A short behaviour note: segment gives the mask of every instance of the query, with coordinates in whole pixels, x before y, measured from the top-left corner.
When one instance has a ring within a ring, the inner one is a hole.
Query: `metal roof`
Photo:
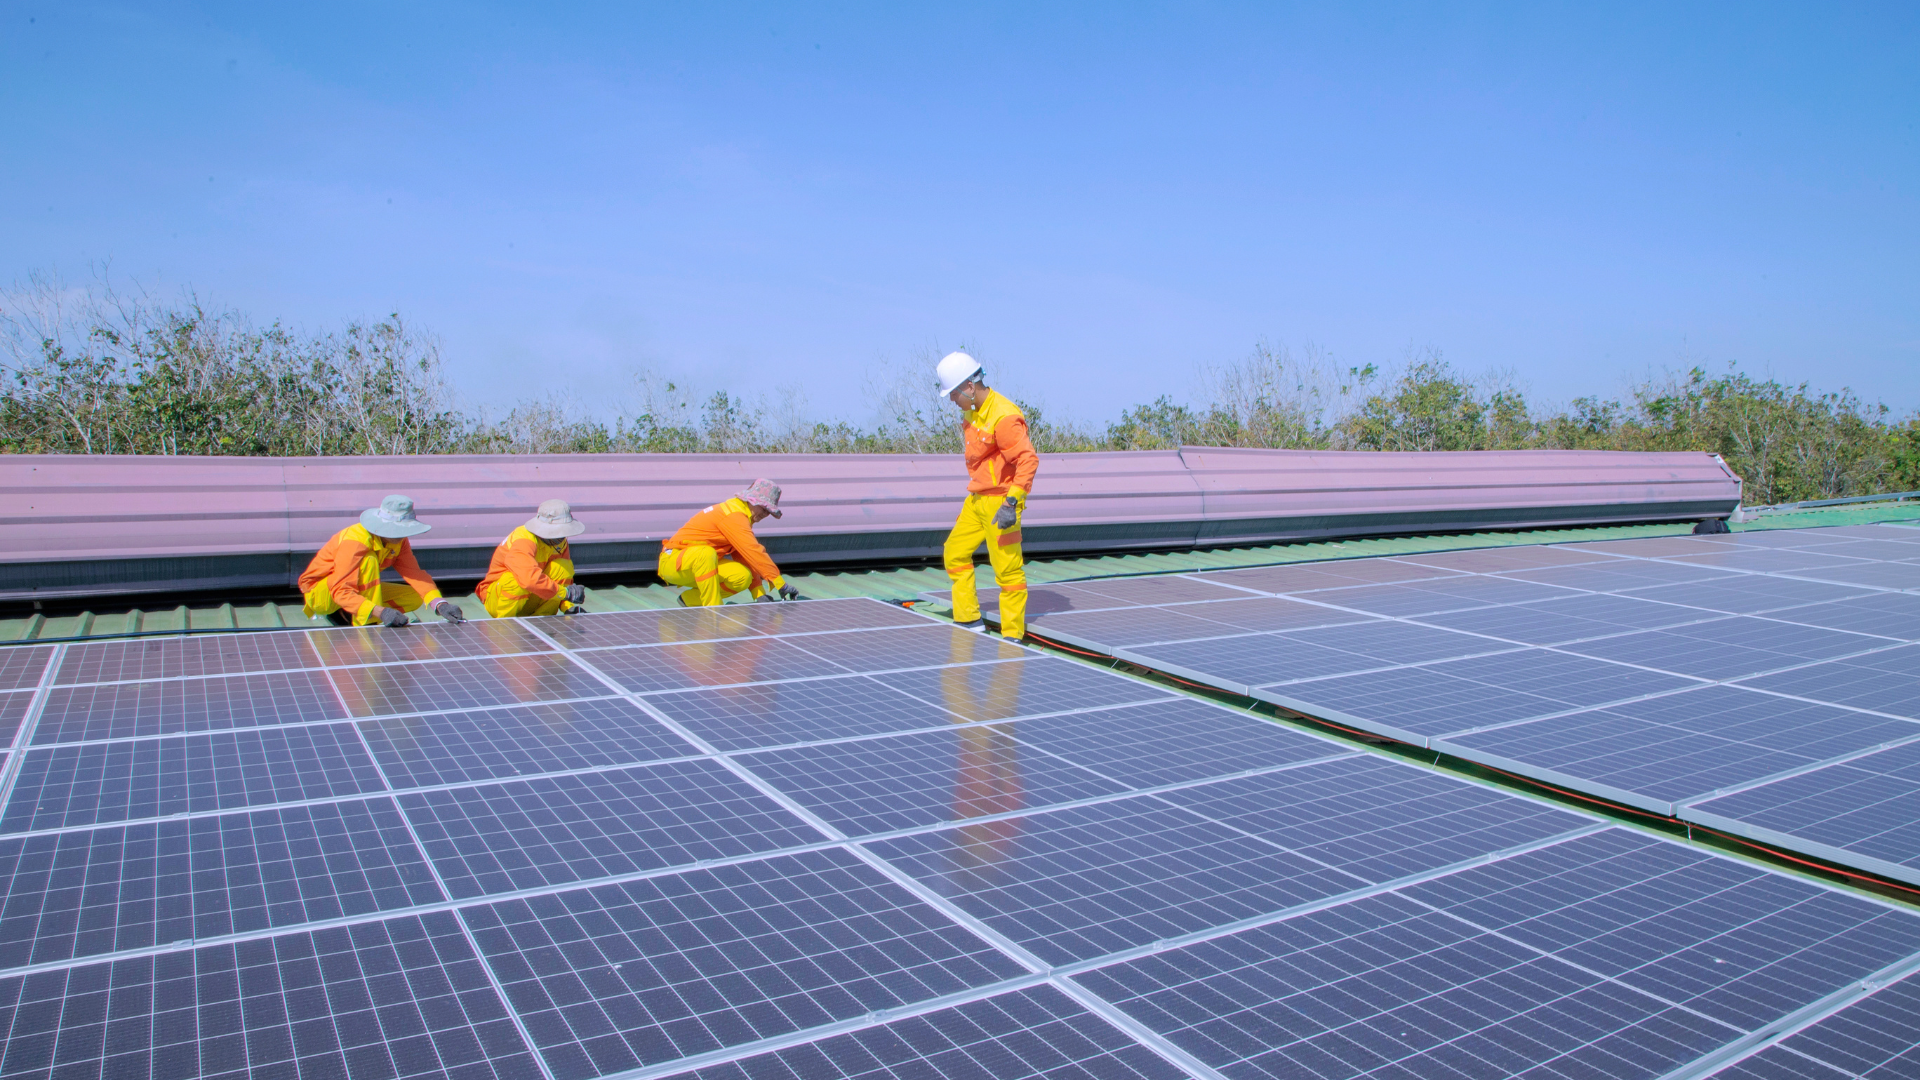
[[[1149,574],[1472,548],[1681,534],[1690,531],[1685,523],[1515,532],[1477,532],[1452,535],[1278,544],[1160,553],[1034,560],[1028,564],[1028,578],[1036,584],[1098,577]],[[311,626],[291,590],[281,600],[179,604],[164,608],[141,606],[140,598],[122,597],[115,603],[95,602],[88,610],[56,613],[18,612],[0,620],[0,643],[123,635],[267,629]],[[935,565],[807,573],[791,576],[805,595],[821,597],[867,596],[910,601],[924,592],[948,587],[947,575]],[[1737,531],[1790,528],[1920,519],[1920,505],[1879,504],[1771,515],[1754,522],[1732,526]],[[674,606],[679,589],[659,584],[646,575],[607,578],[590,587],[590,610],[639,610]],[[471,594],[459,597],[471,617],[484,616]]]

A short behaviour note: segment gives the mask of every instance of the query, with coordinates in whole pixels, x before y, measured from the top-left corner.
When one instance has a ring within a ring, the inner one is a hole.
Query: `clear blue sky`
[[[479,402],[555,387],[604,404],[639,366],[750,394],[802,383],[815,411],[866,420],[860,372],[929,347],[976,341],[1000,381],[1082,420],[1191,386],[1195,364],[1240,358],[1256,340],[1318,344],[1342,363],[1391,362],[1430,346],[1467,371],[1509,367],[1541,399],[1614,391],[1650,369],[1701,362],[1860,391],[1908,412],[1920,401],[1920,8],[1910,4],[1113,5],[865,6],[270,4],[125,6],[0,0],[0,277],[54,266],[71,279],[110,259],[115,273],[315,329],[399,309],[442,336],[455,380]]]

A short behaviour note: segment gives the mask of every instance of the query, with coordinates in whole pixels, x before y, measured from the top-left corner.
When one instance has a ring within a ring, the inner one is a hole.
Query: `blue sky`
[[[1698,362],[1857,391],[1909,412],[1920,399],[1920,8],[1902,4],[1396,5],[546,5],[110,5],[0,1],[0,278],[52,267],[74,279],[105,259],[117,275],[315,329],[398,310],[440,334],[454,379],[476,403],[558,389],[596,408],[617,405],[638,368],[754,396],[797,386],[814,412],[867,421],[863,373],[931,349],[975,342],[999,381],[1065,415],[1098,422],[1130,403],[1191,390],[1196,365],[1239,359],[1259,340],[1320,347],[1339,364],[1388,363],[1433,347],[1466,372],[1509,368],[1538,399],[1613,392],[1650,371]]]

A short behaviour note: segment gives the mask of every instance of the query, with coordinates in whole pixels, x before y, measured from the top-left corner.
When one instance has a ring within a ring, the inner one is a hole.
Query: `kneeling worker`
[[[975,588],[974,553],[984,540],[999,589],[999,619],[1003,637],[1017,642],[1023,638],[1027,596],[1022,549],[1021,517],[1039,462],[1031,444],[1024,415],[1012,401],[986,386],[982,366],[966,353],[954,352],[941,359],[936,368],[941,393],[963,410],[961,432],[969,481],[967,496],[944,547],[943,559],[952,584],[953,618],[960,626],[982,632],[984,625]]]
[[[409,623],[408,613],[425,606],[451,623],[465,622],[465,615],[453,601],[443,598],[432,577],[420,568],[407,538],[427,532],[431,526],[416,520],[412,498],[390,494],[378,507],[364,511],[359,523],[338,532],[322,547],[299,578],[308,617],[324,615],[337,624],[363,626],[376,623],[397,628]],[[381,571],[395,568],[406,584],[385,583],[381,579]]]
[[[552,498],[541,503],[532,519],[516,529],[495,549],[487,575],[474,590],[489,615],[496,618],[551,615],[576,611],[585,599],[585,589],[574,581],[575,572],[567,538],[583,533],[586,526],[573,517],[568,502]]]
[[[663,582],[686,587],[679,597],[682,606],[714,606],[746,588],[756,600],[772,600],[766,589],[770,586],[782,599],[800,600],[799,590],[784,580],[778,568],[754,534],[751,526],[769,516],[780,517],[780,488],[769,480],[759,478],[737,496],[699,511],[664,544],[657,570]]]

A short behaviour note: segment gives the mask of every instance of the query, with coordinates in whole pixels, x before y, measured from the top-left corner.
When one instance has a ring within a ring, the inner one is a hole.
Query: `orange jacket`
[[[1014,494],[1024,500],[1037,473],[1038,459],[1029,439],[1026,421],[1018,406],[996,391],[990,390],[978,409],[964,412],[961,427],[966,465],[970,476],[969,492],[982,495]]]
[[[719,556],[733,555],[753,572],[756,581],[767,581],[777,588],[785,584],[777,566],[752,532],[752,508],[738,497],[706,508],[697,513],[663,545],[663,550],[680,551],[692,546],[701,545],[712,547]]]
[[[487,589],[505,573],[510,572],[527,593],[542,600],[550,600],[562,591],[564,584],[553,580],[544,569],[553,559],[571,559],[567,539],[547,540],[537,537],[523,526],[516,529],[494,551],[486,577],[476,586],[475,593],[484,599]]]
[[[358,615],[366,593],[379,579],[379,571],[396,568],[404,581],[420,594],[424,605],[429,606],[442,597],[434,580],[420,568],[407,538],[395,540],[373,536],[362,524],[355,524],[335,534],[317,553],[298,580],[303,595],[325,580],[336,605],[351,615]]]

